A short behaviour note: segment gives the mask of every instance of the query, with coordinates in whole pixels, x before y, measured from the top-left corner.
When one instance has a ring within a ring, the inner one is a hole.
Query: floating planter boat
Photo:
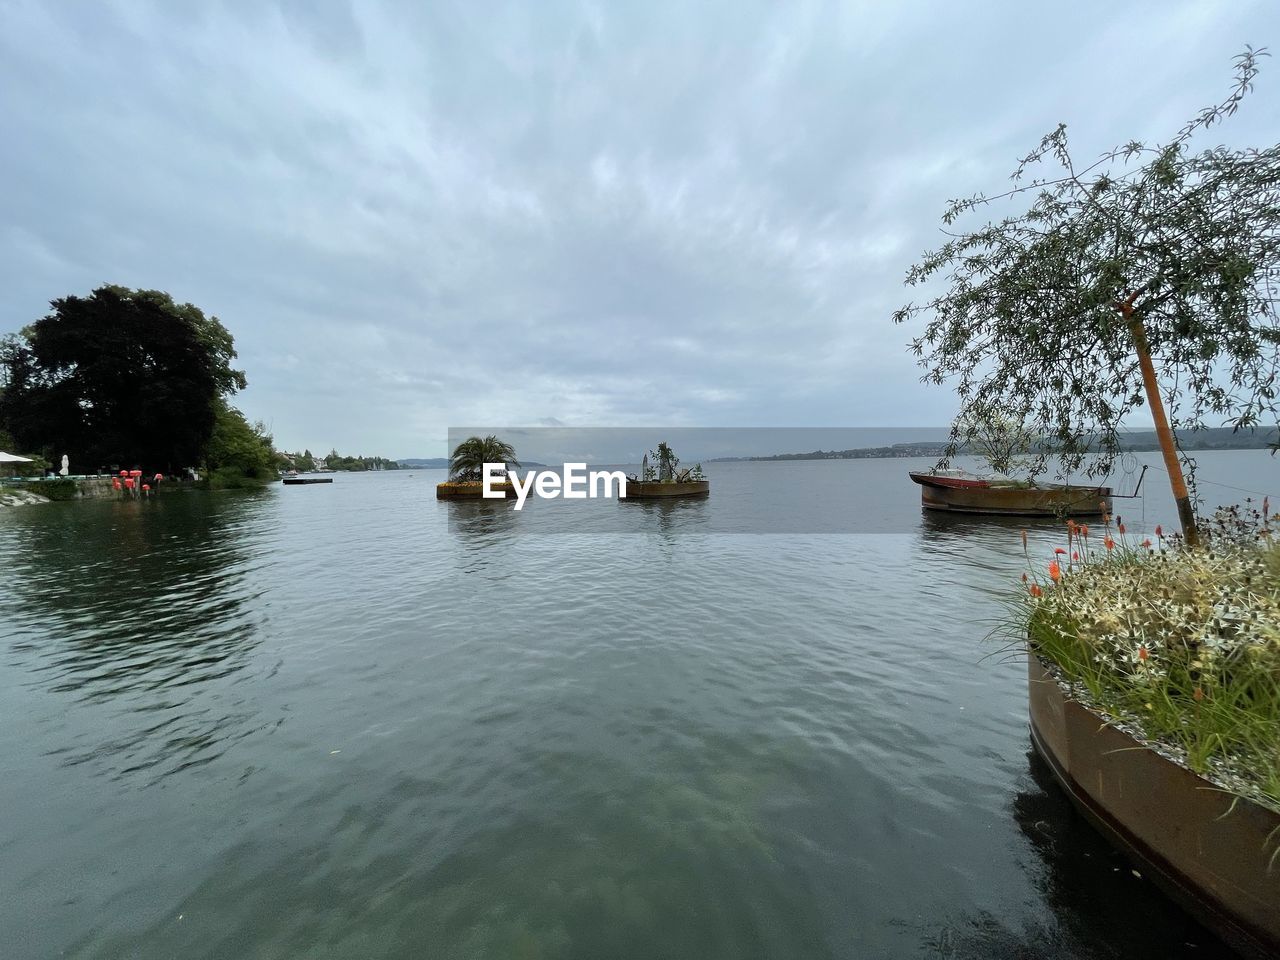
[[[691,480],[683,481],[649,481],[627,480],[625,500],[678,498],[679,497],[705,497],[709,495],[710,483],[706,479],[698,481]]]
[[[332,483],[333,479],[329,477],[297,477],[287,476],[281,479],[284,485],[296,485],[327,484]]]
[[[1052,516],[1057,517],[1096,516],[1111,511],[1111,487],[1101,486],[1097,487],[1017,481],[1003,476],[983,477],[958,471],[910,472],[911,479],[921,486],[922,505],[924,509],[966,513],[1020,516]]]
[[[1245,956],[1274,957],[1280,954],[1280,813],[1243,798],[1235,797],[1116,727],[1112,721],[1069,698],[1038,656],[1029,656],[1030,724],[1033,743],[1077,808],[1167,894]]]
[[[437,500],[484,500],[484,478],[487,464],[501,464],[508,469],[518,468],[521,464],[516,460],[514,448],[494,435],[482,436],[471,436],[459,443],[450,456],[450,479],[436,485]],[[495,492],[501,491],[508,498],[515,498],[517,494],[510,479],[490,482],[490,489]]]
[[[643,458],[640,477],[628,476],[625,498],[619,493],[619,499],[636,500],[656,500],[678,498],[695,498],[709,496],[710,484],[703,474],[701,464],[679,471],[679,459],[665,441],[658,444],[657,451],[652,451]],[[655,466],[650,466],[651,455],[654,459]]]
[[[480,481],[445,481],[436,485],[436,495],[438,500],[444,500],[463,499],[467,500],[484,499],[484,483]],[[495,492],[500,491],[504,493],[506,498],[515,498],[517,494],[512,483],[508,480],[493,483],[492,488]]]

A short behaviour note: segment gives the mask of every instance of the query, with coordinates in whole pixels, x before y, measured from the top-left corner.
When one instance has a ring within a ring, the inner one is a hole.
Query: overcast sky
[[[1079,157],[1132,138],[1159,139],[1230,88],[1232,57],[1246,45],[1280,47],[1280,2],[848,3],[321,3],[310,0],[127,3],[0,0],[0,332],[12,332],[46,312],[48,300],[108,283],[162,289],[219,317],[234,335],[250,385],[237,404],[273,427],[279,446],[401,456],[442,456],[450,424],[792,426],[933,425],[947,422],[955,406],[948,390],[923,386],[890,312],[907,299],[901,276],[920,252],[939,243],[939,215],[949,197],[999,189],[1019,158],[1059,121],[1067,121]],[[1264,61],[1255,96],[1214,136],[1236,146],[1280,141],[1280,57]]]

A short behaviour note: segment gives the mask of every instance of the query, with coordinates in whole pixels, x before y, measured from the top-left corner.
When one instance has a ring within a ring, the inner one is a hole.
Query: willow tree
[[[1276,385],[1280,335],[1276,306],[1280,269],[1280,144],[1259,149],[1193,148],[1195,138],[1234,113],[1252,88],[1262,50],[1248,49],[1236,59],[1235,83],[1225,100],[1203,110],[1164,144],[1125,143],[1082,168],[1071,156],[1065,125],[1058,125],[1016,168],[1009,191],[952,201],[943,216],[947,241],[908,270],[906,284],[925,288],[927,298],[896,310],[894,321],[928,320],[911,345],[930,383],[954,381],[962,404],[946,456],[970,441],[972,425],[994,417],[1015,418],[1039,436],[1036,469],[1055,456],[1069,471],[1086,464],[1090,476],[1107,472],[1118,453],[1126,417],[1143,405],[1149,406],[1188,544],[1198,541],[1177,433],[1206,427],[1209,418],[1238,429],[1276,421]],[[986,223],[967,232],[956,231],[956,222],[985,208],[992,212]],[[994,216],[1029,203],[1024,211]]]

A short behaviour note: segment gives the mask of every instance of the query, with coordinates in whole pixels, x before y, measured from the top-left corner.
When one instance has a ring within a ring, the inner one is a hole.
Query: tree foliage
[[[139,463],[166,469],[199,463],[214,431],[221,400],[245,386],[244,374],[230,366],[236,355],[231,335],[219,321],[190,304],[177,304],[167,293],[103,285],[87,297],[71,296],[51,301],[52,312],[3,342],[0,352],[0,423],[24,449],[39,451],[51,459],[66,453],[88,468],[119,463]]]
[[[691,468],[679,469],[680,459],[667,442],[663,441],[658,444],[657,449],[649,451],[642,464],[642,481],[675,482],[681,483],[693,480],[701,481],[705,479],[701,464],[696,464]]]
[[[333,448],[330,452],[324,459],[326,468],[335,471],[357,472],[375,470],[394,470],[399,468],[399,462],[378,456],[352,455],[342,455]]]
[[[274,479],[277,471],[278,455],[274,449],[272,437],[261,420],[251,425],[240,411],[219,398],[212,434],[206,448],[205,462],[211,482],[216,486],[243,486],[246,481],[259,483]]]
[[[1034,465],[1033,449],[1035,438],[1024,424],[1004,416],[997,415],[981,420],[971,416],[957,425],[956,432],[970,438],[967,451],[986,460],[992,470],[1005,475],[1024,470]]]
[[[1280,144],[1260,149],[1192,148],[1193,139],[1235,112],[1252,87],[1262,52],[1249,49],[1237,58],[1235,83],[1227,99],[1202,111],[1163,145],[1129,141],[1081,168],[1071,156],[1065,124],[1057,127],[1016,167],[1011,190],[951,202],[943,217],[949,239],[908,270],[906,284],[927,289],[927,299],[907,304],[894,314],[895,323],[926,317],[925,329],[910,343],[930,383],[955,382],[961,404],[947,456],[974,439],[972,428],[997,416],[1025,424],[1039,436],[1037,470],[1054,455],[1070,470],[1088,461],[1090,473],[1105,472],[1115,459],[1125,418],[1146,401],[1135,340],[1144,331],[1175,429],[1199,429],[1211,418],[1237,428],[1276,420],[1276,381],[1280,336],[1276,308],[1280,266]],[[1028,208],[962,233],[949,229],[966,214],[1030,200]]]
[[[482,438],[474,435],[459,443],[451,454],[450,479],[457,481],[477,481],[482,479],[483,464],[488,463],[505,463],[510,467],[520,467],[519,462],[515,458],[515,452],[512,446],[493,435]]]

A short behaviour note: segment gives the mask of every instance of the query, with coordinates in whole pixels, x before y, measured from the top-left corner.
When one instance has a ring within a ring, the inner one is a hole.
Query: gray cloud
[[[7,146],[0,154],[0,273],[7,296],[0,329],[14,330],[41,314],[48,299],[108,282],[163,288],[220,316],[235,335],[251,384],[240,405],[270,422],[285,446],[437,456],[450,423],[791,425],[938,424],[950,418],[950,394],[918,384],[903,330],[889,324],[907,264],[938,239],[938,214],[948,197],[995,188],[1042,133],[1064,119],[1084,156],[1131,137],[1159,137],[1227,87],[1233,53],[1277,40],[1280,16],[1271,2],[1077,3],[1065,10],[1018,3],[964,4],[316,4],[307,2],[54,4],[0,0],[0,116]],[[1277,66],[1266,62],[1257,95],[1219,135],[1237,144],[1277,141]]]

